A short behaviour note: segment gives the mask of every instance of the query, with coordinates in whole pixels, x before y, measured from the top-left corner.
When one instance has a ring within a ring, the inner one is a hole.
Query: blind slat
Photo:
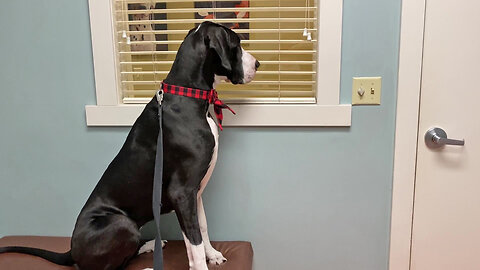
[[[239,33],[274,33],[299,33],[304,31],[304,29],[278,29],[274,28],[270,29],[264,28],[266,29],[232,29],[234,32]],[[129,31],[125,31],[128,34],[187,34],[189,30],[153,30],[137,31],[133,31],[127,30]],[[316,32],[318,30],[315,28],[307,28],[308,31],[312,32]],[[121,35],[123,31],[118,31],[117,33]]]
[[[312,22],[316,21],[316,18],[280,18],[277,17],[273,18],[236,18],[214,19],[210,20],[216,23],[236,23],[257,22],[262,22],[266,23],[271,22]],[[206,20],[203,19],[169,19],[165,20],[141,20],[121,21],[117,21],[118,24],[124,24],[133,25],[142,24],[140,25],[149,24],[164,24],[166,25],[171,24],[200,23]]]
[[[193,2],[190,0],[157,0],[153,1],[139,0],[117,0],[115,1],[119,4],[143,4],[164,3],[173,3],[177,2],[184,3],[191,3]],[[271,2],[278,3],[279,0],[253,0],[256,2]],[[290,2],[301,3],[305,3],[305,1],[303,0],[287,0]],[[212,0],[195,0],[194,2],[212,2]],[[239,0],[223,0],[221,1],[230,2],[239,2]]]
[[[290,11],[299,11],[303,12],[308,11],[316,11],[317,7],[288,7],[285,6],[281,7],[246,7],[224,8],[183,8],[161,9],[157,9],[135,10],[118,10],[117,13],[126,14],[159,14],[182,13],[197,13],[214,12],[218,13],[225,12],[267,12]]]
[[[244,44],[268,44],[272,43],[277,44],[279,43],[284,44],[288,44],[295,43],[295,44],[302,43],[307,43],[316,42],[316,40],[310,40],[312,41],[304,40],[289,40],[283,39],[285,40],[242,40],[241,43]],[[182,40],[168,40],[166,41],[131,41],[130,44],[146,45],[153,44],[175,44],[179,45],[184,41]],[[126,44],[128,43],[124,41],[120,41],[119,44]]]
[[[239,89],[241,90],[224,90],[218,91],[219,95],[227,95],[231,94],[240,93],[244,95],[255,95],[259,96],[264,95],[277,95],[280,93],[282,93],[286,95],[289,94],[296,94],[294,95],[303,94],[308,94],[312,92],[311,90],[280,90],[276,89],[266,90],[245,90]],[[135,94],[152,95],[152,96],[159,90],[157,89],[148,89],[146,90],[125,90],[125,93],[130,94]]]
[[[248,50],[249,53],[254,54],[312,54],[316,53],[316,50]],[[127,52],[128,51],[123,51],[118,53],[125,55],[148,55],[167,54],[174,55],[178,52],[176,51],[133,51]]]
[[[297,65],[310,64],[314,64],[317,62],[315,61],[304,61],[290,60],[272,61],[266,60],[261,62],[262,65],[275,64],[293,64]],[[129,62],[120,62],[120,64],[125,65],[142,65],[163,64],[173,64],[174,61],[133,61]]]
[[[315,81],[253,81],[248,84],[259,85],[257,84],[264,85],[274,85],[272,84],[279,85],[311,85],[315,84]],[[121,81],[122,83],[132,85],[157,85],[159,86],[161,82],[159,81]],[[133,90],[131,91],[135,91],[137,90]]]
[[[292,103],[297,103],[314,104],[317,100],[313,97],[278,97],[272,98],[274,97],[266,98],[262,97],[244,98],[240,98],[223,98],[223,100],[231,104],[241,104],[246,103],[250,104],[252,103],[267,104]],[[127,98],[123,98],[123,103],[128,104],[144,104],[149,102],[152,98],[131,98],[125,97]]]
[[[275,75],[275,74],[294,75],[305,75],[314,74],[317,72],[313,71],[257,71],[256,74]],[[138,75],[148,75],[165,74],[165,75],[169,73],[169,71],[122,71],[121,74]]]

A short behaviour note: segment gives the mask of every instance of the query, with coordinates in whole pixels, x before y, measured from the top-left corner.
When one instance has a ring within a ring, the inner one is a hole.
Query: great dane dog
[[[120,151],[107,168],[82,209],[77,219],[71,240],[71,250],[65,253],[57,253],[40,249],[24,247],[0,247],[0,253],[9,252],[18,252],[39,256],[57,264],[66,265],[76,265],[81,270],[111,270],[123,269],[137,253],[141,245],[139,228],[152,219],[152,192],[155,160],[159,127],[157,99],[154,97],[147,105],[132,127],[125,142]],[[214,264],[220,264],[226,261],[223,255],[211,246],[207,231],[207,224],[201,195],[212,173],[217,159],[218,141],[218,132],[216,123],[208,112],[210,102],[206,100],[170,94],[166,92],[163,97],[163,142],[164,156],[162,206],[161,214],[175,211],[184,236],[191,270],[207,270],[207,261]],[[242,49],[239,37],[232,30],[211,22],[204,22],[196,28],[190,30],[179,49],[171,69],[163,83],[189,88],[210,90],[214,88],[215,78],[224,78],[234,84],[244,84],[252,80],[260,64],[253,56]]]

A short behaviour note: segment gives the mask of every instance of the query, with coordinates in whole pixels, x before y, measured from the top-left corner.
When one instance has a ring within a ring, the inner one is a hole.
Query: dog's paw
[[[138,254],[146,253],[151,252],[153,252],[155,247],[155,240],[152,240],[147,242],[139,249]]]
[[[225,263],[227,260],[223,255],[222,253],[212,248],[210,250],[206,250],[206,255],[207,261],[211,264],[219,265]]]
[[[147,242],[139,249],[138,254],[146,253],[155,251],[155,240],[152,240]],[[162,248],[164,248],[167,241],[168,240],[162,240]]]
[[[144,270],[155,270],[152,268],[143,268],[145,269],[141,269]]]

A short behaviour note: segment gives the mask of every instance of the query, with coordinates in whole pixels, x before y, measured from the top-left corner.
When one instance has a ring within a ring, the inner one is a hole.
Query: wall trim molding
[[[395,140],[391,224],[389,266],[389,270],[410,270],[411,244],[414,200],[416,165],[419,112],[421,85],[425,8],[426,0],[402,0],[399,61],[398,88]]]
[[[236,112],[236,116],[227,111],[224,114],[223,126],[351,126],[351,105],[347,104],[343,105],[316,105],[312,104],[304,105],[267,105],[269,104],[259,105],[254,104],[250,105],[229,105]],[[143,110],[146,104],[127,104],[129,105],[107,106],[86,105],[86,118],[88,126],[131,126]]]

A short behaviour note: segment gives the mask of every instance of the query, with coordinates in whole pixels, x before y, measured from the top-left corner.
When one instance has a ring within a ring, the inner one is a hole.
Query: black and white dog
[[[0,252],[19,252],[39,256],[57,264],[68,265],[77,265],[80,270],[108,270],[124,269],[130,259],[136,256],[141,244],[139,228],[152,219],[152,194],[155,159],[159,127],[157,98],[152,98],[134,124],[121,150],[109,165],[79,214],[71,240],[71,250],[65,253],[57,253],[39,249],[23,247],[8,247],[0,248]],[[201,195],[212,173],[217,159],[218,139],[218,132],[216,124],[208,112],[209,101],[175,95],[166,93],[163,98],[163,125],[164,161],[162,205],[162,213],[175,211],[183,233],[189,260],[190,270],[207,270],[207,261],[214,264],[220,264],[227,260],[211,246],[207,231],[207,224]],[[239,38],[232,30],[212,22],[205,22],[190,31],[180,47],[170,72],[164,81],[168,84],[201,89],[214,89],[215,76],[224,76],[235,85],[251,82],[260,64],[253,56],[242,49]]]

